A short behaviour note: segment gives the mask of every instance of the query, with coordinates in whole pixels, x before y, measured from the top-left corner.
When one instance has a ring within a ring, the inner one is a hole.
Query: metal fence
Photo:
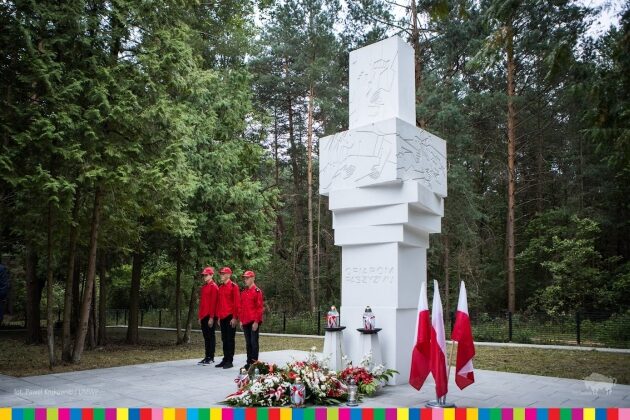
[[[562,315],[550,315],[542,313],[527,314],[505,312],[496,314],[482,313],[470,313],[474,339],[478,341],[592,346],[630,348],[630,313],[625,315],[614,315],[603,313],[578,312],[574,314]],[[321,310],[317,312],[290,313],[277,311],[265,313],[264,332],[296,334],[322,335],[325,324],[325,312]],[[175,327],[175,315],[173,311],[165,309],[140,311],[140,326]],[[127,317],[127,310],[109,310],[108,315],[108,325],[126,325]],[[447,330],[452,330],[454,322],[454,313],[451,313],[449,319],[445,319]],[[184,323],[186,313],[182,312],[182,323]],[[379,326],[387,328],[384,324]]]
[[[539,344],[578,345],[600,347],[630,348],[630,312],[614,315],[603,313],[578,312],[566,315],[552,315],[540,313],[529,314],[504,312],[491,314],[471,312],[471,322],[473,330],[473,336],[476,341],[528,343]],[[325,311],[321,310],[316,312],[306,312],[294,313],[277,311],[265,313],[263,332],[294,334],[323,335]],[[140,310],[139,319],[140,326],[175,328],[175,311],[167,309]],[[106,315],[107,325],[127,325],[128,317],[128,309],[109,309]],[[14,319],[10,323],[5,322],[2,326],[22,327],[26,324],[23,319]],[[454,313],[451,313],[446,322],[445,328],[449,331],[453,329]],[[187,309],[181,311],[181,323],[183,328],[187,315]],[[58,326],[61,321],[62,314],[59,310],[55,316]],[[195,314],[193,328],[198,328]],[[378,327],[388,328],[378,323],[378,313],[376,313]]]
[[[603,313],[579,312],[573,314],[553,315],[542,313],[525,314],[505,312],[500,314],[491,314],[483,313],[470,316],[475,340],[480,341],[505,342],[570,345],[578,345],[599,347],[603,346],[625,348],[630,348],[630,314],[620,315],[614,315]],[[454,314],[451,314],[449,328],[453,326]]]
[[[313,335],[323,335],[323,321],[324,311],[313,312],[292,313],[286,312],[266,312],[264,318],[264,332]],[[175,328],[176,316],[175,311],[167,309],[156,309],[152,310],[140,310],[139,326],[152,327]],[[111,309],[107,311],[107,325],[127,325],[128,315],[128,310],[124,309]],[[184,327],[187,315],[187,309],[182,311],[180,317],[181,326]],[[198,327],[195,313],[195,318],[193,322],[193,329]]]

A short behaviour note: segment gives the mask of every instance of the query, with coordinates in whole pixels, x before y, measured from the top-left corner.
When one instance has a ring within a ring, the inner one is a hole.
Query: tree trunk
[[[126,342],[129,344],[138,344],[138,331],[139,299],[142,263],[143,255],[139,252],[134,252],[132,259],[131,290],[130,289],[129,313]]]
[[[63,333],[62,334],[62,360],[69,362],[72,358],[72,344],[71,325],[73,298],[73,284],[75,267],[76,253],[76,249],[78,237],[78,218],[80,198],[78,189],[75,193],[70,230],[68,248],[68,265],[66,275],[66,279],[64,295]]]
[[[107,289],[108,285],[106,261],[105,255],[102,255],[99,267],[99,284],[100,286],[99,293],[98,327],[97,344],[101,346],[105,345],[107,341],[107,331],[106,327],[107,321]]]
[[[276,187],[279,188],[280,184],[280,179],[279,175],[280,171],[279,150],[279,146],[278,137],[279,137],[277,109],[274,106],[274,160],[275,164],[274,168],[275,170],[274,174],[275,182]],[[282,246],[282,238],[284,229],[282,216],[280,211],[276,210],[276,219],[275,234],[274,251],[277,255]]]
[[[54,327],[53,308],[54,304],[53,289],[53,275],[52,252],[53,245],[52,244],[52,202],[48,202],[47,239],[47,317],[47,345],[49,364],[49,369],[52,370],[55,364],[54,332]]]
[[[516,115],[514,102],[515,92],[515,79],[516,67],[514,55],[513,36],[513,30],[511,22],[507,26],[507,92],[508,99],[507,114],[508,142],[508,208],[506,234],[507,250],[507,270],[508,292],[508,310],[515,313],[515,190],[516,192],[515,167]]]
[[[88,325],[90,310],[92,303],[92,290],[94,286],[96,267],[96,257],[98,245],[98,237],[100,225],[100,219],[103,193],[101,187],[97,185],[94,195],[94,200],[88,256],[88,264],[85,291],[84,290],[79,323],[73,350],[72,360],[75,364],[80,362],[84,348]]]
[[[42,282],[37,279],[37,271],[38,257],[36,252],[30,244],[26,250],[25,272],[27,291],[26,314],[26,327],[27,331],[26,340],[26,344],[38,344],[42,342],[40,319],[40,308],[41,294],[43,287]]]
[[[296,220],[303,220],[303,213],[299,197],[300,197],[300,174],[298,158],[299,153],[298,153],[294,130],[293,117],[294,112],[292,108],[293,102],[292,98],[289,94],[287,97],[288,123],[290,148],[289,152],[291,161],[292,173],[294,188],[295,206]],[[285,63],[285,70],[288,78],[288,64]],[[297,229],[295,234],[297,239]]]
[[[96,289],[96,282],[92,290],[92,300],[93,304],[91,306],[90,315],[88,325],[88,348],[91,350],[96,348],[97,336],[96,310],[97,302],[97,298]]]
[[[316,269],[315,273],[316,285],[316,295],[318,299],[318,307],[320,307],[320,302],[322,301],[321,288],[321,276],[320,278],[321,268],[320,264],[321,262],[321,199],[322,195],[318,194],[317,215],[317,228],[316,259],[316,263],[315,267]]]
[[[543,108],[542,99],[542,95],[538,101],[539,105],[536,118],[537,120],[537,133],[536,156],[537,175],[536,184],[536,212],[541,215],[544,210],[544,179],[545,175],[544,171],[543,138],[543,131],[541,125],[541,112]]]
[[[181,318],[180,314],[181,308],[181,278],[182,266],[181,268],[182,259],[183,245],[182,240],[178,240],[178,245],[176,267],[176,274],[175,297],[175,308],[176,328],[176,332],[177,344],[182,344],[181,329]]]
[[[294,135],[292,101],[290,97],[288,98],[289,126],[290,153],[294,187],[294,203],[295,207],[294,212],[296,221],[304,220],[300,197],[301,193],[299,175],[298,153]],[[292,270],[292,279],[297,291],[298,290],[302,289],[301,282],[301,276],[297,271],[300,249],[299,230],[294,227],[293,238],[292,255],[293,259]]]
[[[422,101],[420,93],[422,86],[422,73],[423,69],[422,62],[422,52],[420,42],[420,33],[418,25],[417,9],[416,0],[411,0],[410,8],[411,10],[412,30],[411,39],[415,54],[415,58],[414,62],[415,66],[415,87],[416,91],[415,95],[416,101],[416,108]],[[422,117],[417,119],[417,123],[423,130],[426,126],[426,120]]]
[[[196,294],[197,288],[194,283],[191,289],[189,304],[185,332],[182,341],[185,344],[189,344],[191,340],[192,323],[194,311],[194,305],[196,298]]]
[[[82,275],[81,270],[81,261],[78,255],[75,254],[74,271],[73,275],[72,292],[72,309],[71,328],[71,332],[75,337],[76,341],[76,333],[79,327],[79,320],[81,304],[80,284]]]
[[[279,186],[279,152],[279,146],[278,139],[279,135],[278,124],[278,119],[277,110],[274,106],[274,160],[275,164],[274,167],[274,177],[276,186]]]
[[[312,207],[313,181],[312,159],[313,127],[313,85],[310,86],[308,101],[308,119],[307,154],[307,193],[308,199],[307,203],[308,225],[308,251],[309,281],[310,303],[312,313],[316,311],[317,305],[315,292],[316,292],[314,274],[313,230],[313,211]]]
[[[447,220],[446,217],[443,221],[442,237],[443,245],[443,266],[444,274],[445,296],[445,301],[446,315],[450,314],[451,309],[450,304],[450,258],[449,241],[449,237],[447,229]]]

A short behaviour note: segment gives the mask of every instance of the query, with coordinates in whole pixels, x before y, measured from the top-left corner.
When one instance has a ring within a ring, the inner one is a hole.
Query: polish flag
[[[447,394],[448,383],[447,374],[446,349],[446,345],[442,305],[438,287],[438,283],[434,279],[434,292],[432,310],[431,347],[430,362],[431,372],[435,382],[437,399],[441,398]]]
[[[430,371],[430,351],[431,325],[428,305],[427,292],[427,284],[424,280],[421,285],[420,296],[419,301],[416,343],[412,351],[412,355],[411,368],[409,380],[410,385],[419,390],[420,390],[426,379]]]
[[[451,337],[453,340],[458,342],[456,365],[455,381],[460,390],[474,383],[474,376],[472,360],[475,354],[471,325],[468,310],[466,289],[463,280],[460,286],[459,298],[454,327]]]

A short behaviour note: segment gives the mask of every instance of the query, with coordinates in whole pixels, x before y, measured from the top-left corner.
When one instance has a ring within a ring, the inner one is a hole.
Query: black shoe
[[[242,369],[246,369],[244,370],[248,371],[250,367],[250,364],[247,364],[243,366]]]
[[[208,365],[210,359],[206,358],[203,359],[196,364],[200,365]]]
[[[228,369],[233,367],[233,363],[229,362],[225,363],[224,362],[223,369]]]
[[[215,367],[220,368],[225,367],[223,366],[227,363],[225,361],[221,361],[221,362],[215,365]]]

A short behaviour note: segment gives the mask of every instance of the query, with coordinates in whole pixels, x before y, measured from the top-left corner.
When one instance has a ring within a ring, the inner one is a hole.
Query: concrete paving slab
[[[33,402],[29,400],[22,398],[16,396],[12,394],[4,396],[0,396],[0,407],[25,407],[32,406]]]
[[[197,359],[162,362],[22,378],[0,375],[0,406],[23,406],[122,407],[150,406],[155,407],[197,407],[218,406],[235,388],[234,379],[245,360],[242,354],[235,358],[235,368],[225,370],[211,366],[197,366]],[[481,370],[475,370],[476,382],[464,390],[459,390],[451,377],[447,400],[461,407],[579,407],[586,406],[609,407],[626,407],[630,405],[630,386],[615,384],[610,394],[595,394],[585,386],[586,381]],[[385,387],[373,398],[365,398],[360,407],[422,407],[428,401],[434,399],[433,379],[429,378],[420,392],[407,385]],[[282,365],[293,359],[302,360],[307,357],[307,352],[290,350],[262,353],[261,360]]]
[[[57,386],[65,384],[75,384],[75,382],[71,380],[66,378],[53,375],[41,375],[43,376],[22,377],[21,380],[30,384],[39,386],[43,387],[50,386]]]

